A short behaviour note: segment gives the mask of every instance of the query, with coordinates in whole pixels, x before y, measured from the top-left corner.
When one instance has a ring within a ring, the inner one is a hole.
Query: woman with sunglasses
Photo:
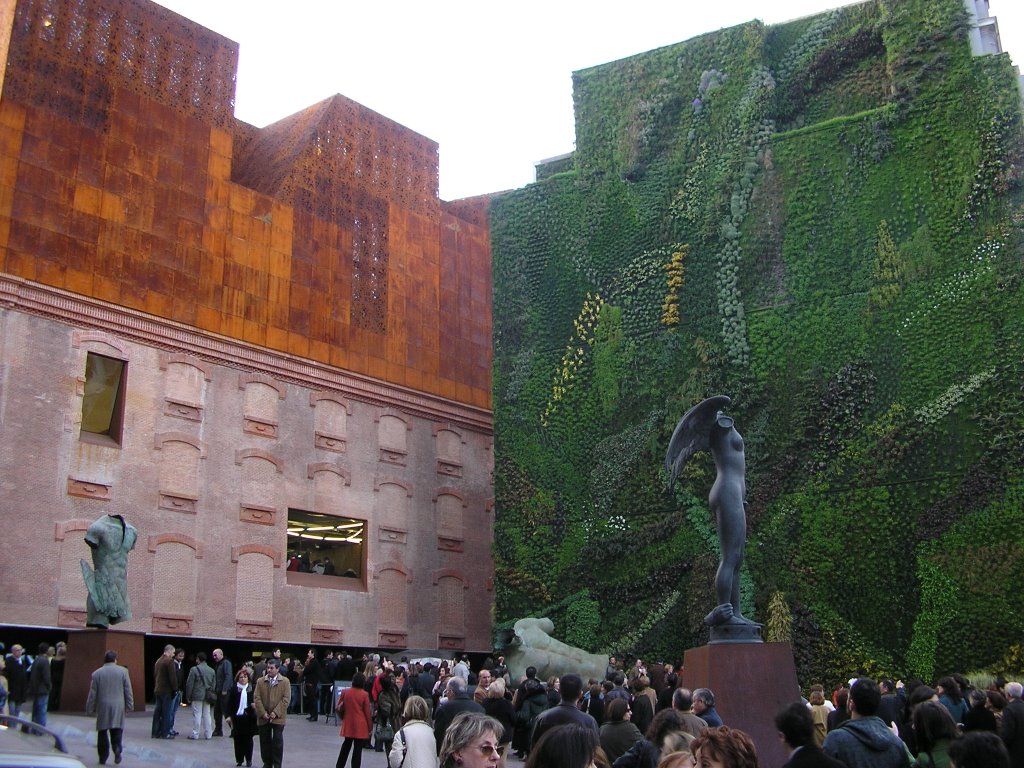
[[[445,732],[439,755],[440,768],[496,768],[501,758],[499,743],[504,729],[501,723],[495,719],[483,714],[472,712],[463,712],[456,716]]]

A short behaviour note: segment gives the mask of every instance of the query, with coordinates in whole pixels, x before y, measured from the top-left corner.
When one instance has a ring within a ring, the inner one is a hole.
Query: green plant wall
[[[924,676],[1017,664],[1024,625],[1022,505],[1024,501],[1024,294],[1022,290],[1021,97],[1006,55],[971,58],[960,0],[878,0],[781,25],[750,23],[574,74],[577,151],[538,174],[539,182],[495,200],[491,214],[494,271],[497,617],[504,624],[524,615],[551,614],[560,636],[593,651],[674,659],[708,638],[701,620],[710,607],[718,541],[705,501],[715,472],[706,454],[696,457],[671,495],[661,465],[672,428],[687,408],[710,394],[727,393],[747,445],[749,534],[742,597],[757,619],[790,629],[802,682],[842,680],[857,672]]]

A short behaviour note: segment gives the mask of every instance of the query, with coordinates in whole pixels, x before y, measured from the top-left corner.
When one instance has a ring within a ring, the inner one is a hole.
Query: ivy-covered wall
[[[1021,100],[1007,56],[971,58],[960,0],[878,0],[781,25],[747,24],[574,74],[578,150],[532,185],[496,200],[493,211],[498,622],[541,613],[553,616],[560,637],[591,650],[675,659],[708,638],[701,620],[712,604],[718,542],[705,500],[715,472],[706,454],[690,464],[673,496],[661,465],[672,428],[687,408],[710,394],[727,393],[748,450],[749,534],[743,580],[745,606],[777,636],[791,632],[802,681],[843,679],[856,672],[916,675],[1003,668],[1019,659],[1024,627],[1024,468],[1024,290],[1022,282]]]

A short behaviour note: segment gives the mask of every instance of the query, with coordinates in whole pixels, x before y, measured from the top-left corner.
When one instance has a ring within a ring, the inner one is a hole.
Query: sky
[[[261,128],[338,92],[439,143],[441,199],[449,200],[521,187],[533,181],[537,161],[571,152],[575,146],[571,72],[629,56],[757,18],[770,25],[846,5],[836,0],[729,0],[723,3],[674,0],[633,0],[608,3],[574,0],[380,0],[376,2],[333,0],[157,0],[162,5],[240,44],[235,116]],[[990,0],[990,13],[998,18],[1002,46],[1016,62],[1024,62],[1024,1]]]

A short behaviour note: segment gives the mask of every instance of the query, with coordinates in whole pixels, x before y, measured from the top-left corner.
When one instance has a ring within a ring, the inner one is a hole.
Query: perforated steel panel
[[[161,7],[138,0],[22,0],[17,5],[3,95],[25,104],[40,107],[92,128],[106,127],[115,89],[124,87],[183,114],[222,127],[229,127],[233,120],[238,45]]]

